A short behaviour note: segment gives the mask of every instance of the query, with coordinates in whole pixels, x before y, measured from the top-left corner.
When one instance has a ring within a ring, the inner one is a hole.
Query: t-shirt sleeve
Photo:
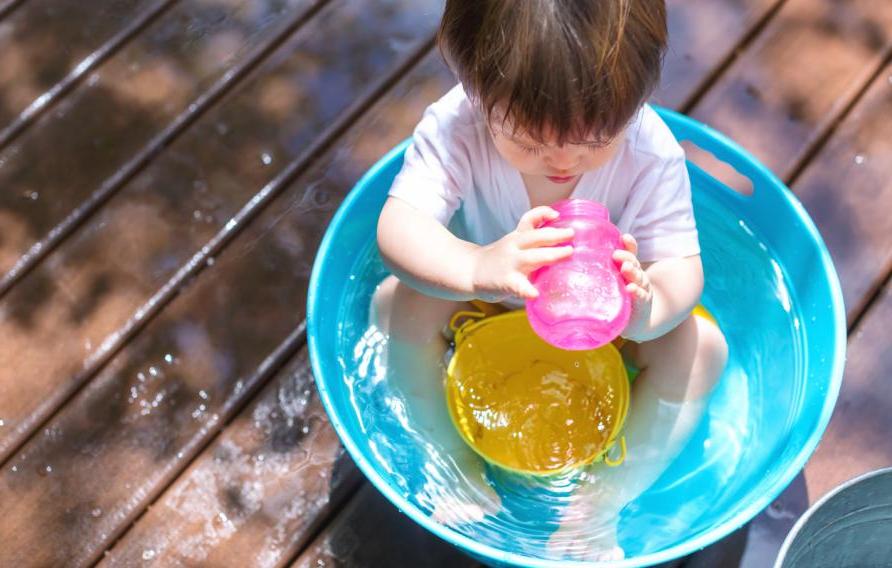
[[[421,211],[429,214],[442,224],[446,226],[461,203],[462,193],[471,183],[470,167],[466,140],[460,124],[460,117],[452,113],[439,111],[434,105],[426,110],[422,119],[415,129],[412,142],[407,148],[403,165],[390,190],[388,195],[401,199]]]
[[[691,186],[683,152],[680,152],[672,157],[651,166],[637,181],[633,191],[636,200],[640,202],[640,208],[632,223],[629,231],[637,240],[639,247],[638,257],[641,262],[654,262],[662,259],[692,256],[700,253],[700,249],[691,196]]]

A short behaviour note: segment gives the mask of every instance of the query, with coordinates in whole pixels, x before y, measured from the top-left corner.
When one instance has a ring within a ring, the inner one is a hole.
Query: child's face
[[[593,135],[590,141],[583,140],[576,143],[569,143],[559,146],[555,143],[539,143],[522,132],[512,133],[511,129],[490,125],[489,131],[498,153],[515,168],[527,176],[541,176],[556,184],[568,184],[574,182],[585,172],[599,168],[614,156],[624,137],[625,131],[620,133],[608,142],[597,142]]]

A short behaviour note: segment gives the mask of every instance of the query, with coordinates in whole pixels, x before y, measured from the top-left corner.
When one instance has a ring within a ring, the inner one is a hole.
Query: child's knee
[[[373,295],[372,303],[376,311],[381,314],[401,313],[405,315],[417,315],[420,308],[423,315],[426,306],[436,303],[437,299],[429,297],[402,283],[396,276],[390,275],[381,282]]]
[[[390,330],[390,319],[395,291],[399,283],[398,279],[394,276],[388,276],[385,280],[381,282],[373,294],[370,306],[370,322],[386,333]]]
[[[392,275],[385,278],[379,285],[373,294],[372,303],[377,309],[383,309],[390,306],[396,289],[400,281],[394,276]]]
[[[728,359],[728,349],[727,342],[723,333],[713,322],[699,317],[695,317],[697,328],[697,364],[699,371],[705,382],[704,386],[711,390],[723,373]]]
[[[373,297],[373,307],[379,327],[409,343],[427,343],[434,339],[440,339],[441,328],[448,322],[450,316],[458,308],[458,303],[428,296],[402,283],[394,276],[389,276],[380,284]]]

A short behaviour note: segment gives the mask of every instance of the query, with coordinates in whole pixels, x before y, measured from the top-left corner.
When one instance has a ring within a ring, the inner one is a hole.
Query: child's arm
[[[631,235],[624,235],[623,239],[626,251],[616,251],[614,258],[621,263],[621,271],[628,283],[627,290],[633,295],[633,314],[629,324],[623,333],[623,337],[638,342],[653,340],[666,334],[686,319],[701,298],[704,282],[702,263],[699,255],[668,259],[642,266],[637,259],[637,243]]]
[[[557,217],[557,212],[547,207],[538,207],[526,213],[521,219],[516,230],[490,245],[480,246],[459,239],[432,217],[400,199],[391,197],[386,202],[378,222],[378,243],[383,259],[400,280],[426,294],[444,299],[465,300],[480,298],[490,301],[500,301],[511,295],[527,299],[539,295],[527,277],[538,268],[570,256],[573,250],[570,246],[555,247],[573,237],[573,229],[536,228],[544,222]]]

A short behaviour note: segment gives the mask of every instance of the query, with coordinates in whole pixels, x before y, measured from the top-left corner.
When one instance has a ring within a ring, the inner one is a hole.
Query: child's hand
[[[628,326],[623,333],[624,337],[634,337],[636,330],[647,326],[651,314],[653,298],[653,289],[647,273],[642,267],[637,257],[638,247],[637,242],[631,234],[624,234],[621,239],[626,250],[618,250],[614,252],[613,258],[620,266],[621,273],[627,282],[626,289],[632,297],[632,313]]]
[[[492,244],[478,248],[474,256],[473,278],[473,289],[481,299],[491,302],[499,302],[512,295],[525,299],[532,299],[538,297],[538,292],[529,280],[529,275],[537,269],[569,257],[573,251],[572,246],[556,246],[571,240],[574,234],[571,228],[539,228],[543,223],[556,219],[559,213],[549,207],[535,207],[523,215],[514,231]]]

